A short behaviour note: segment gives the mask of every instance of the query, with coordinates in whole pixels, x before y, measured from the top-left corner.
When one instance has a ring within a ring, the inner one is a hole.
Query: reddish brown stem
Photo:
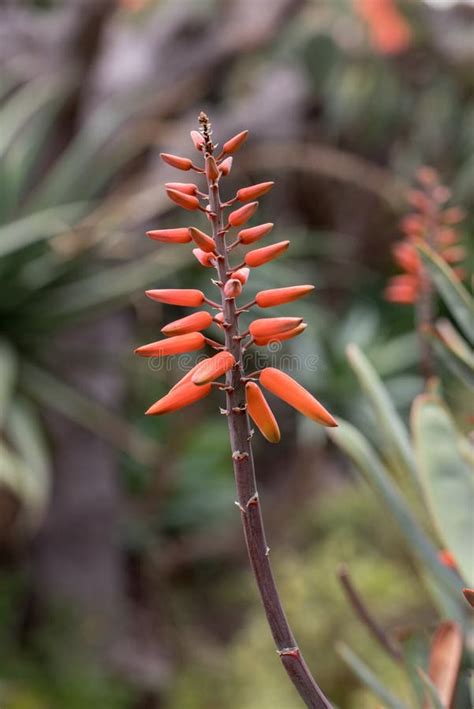
[[[222,304],[225,321],[230,325],[224,330],[226,347],[234,356],[237,365],[226,374],[226,393],[227,417],[231,443],[233,464],[238,496],[238,501],[249,558],[267,618],[280,658],[289,677],[307,706],[313,709],[331,709],[331,705],[315,681],[297,645],[281,604],[269,560],[269,548],[267,544],[256,483],[251,441],[251,432],[247,411],[242,355],[242,345],[238,325],[238,318],[234,299],[226,299],[222,292]],[[220,281],[225,284],[230,275],[225,239],[222,233],[224,223],[218,186],[217,182],[209,181],[209,203],[215,215],[211,220],[218,253],[222,258],[218,259],[217,266]],[[207,152],[212,154],[213,148],[206,117],[201,122]]]

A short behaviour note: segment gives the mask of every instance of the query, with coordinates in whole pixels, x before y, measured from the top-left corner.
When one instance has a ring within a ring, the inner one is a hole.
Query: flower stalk
[[[164,161],[180,170],[194,170],[206,178],[207,194],[178,182],[167,188],[168,196],[182,208],[205,212],[211,227],[209,235],[194,227],[188,228],[189,240],[181,230],[159,230],[148,233],[155,240],[185,243],[192,240],[199,248],[192,251],[202,266],[216,268],[218,278],[212,281],[220,293],[219,303],[209,299],[200,291],[192,289],[148,290],[147,295],[158,302],[195,307],[207,304],[219,311],[209,319],[202,311],[192,316],[186,316],[162,329],[167,339],[138,348],[137,353],[143,356],[164,355],[198,349],[207,344],[219,352],[198,364],[161,399],[148,410],[149,415],[175,411],[206,396],[216,389],[225,392],[226,406],[221,411],[227,418],[238,499],[236,503],[240,512],[249,559],[278,654],[287,673],[306,705],[312,709],[331,709],[331,705],[314,679],[299,649],[284,612],[272,572],[255,475],[249,414],[264,437],[273,444],[281,439],[278,424],[259,386],[259,381],[270,391],[310,418],[323,425],[336,426],[335,420],[314,397],[289,376],[273,368],[266,368],[249,376],[245,376],[243,354],[252,343],[263,347],[274,339],[287,339],[301,333],[307,325],[299,318],[276,318],[258,319],[241,331],[238,318],[253,307],[266,307],[295,300],[309,293],[313,286],[299,286],[262,292],[243,307],[236,304],[253,268],[262,265],[283,253],[290,243],[286,241],[248,252],[243,263],[234,266],[229,261],[235,244],[250,244],[269,233],[273,225],[267,224],[241,230],[235,242],[226,243],[229,230],[245,225],[257,210],[258,202],[248,202],[225,217],[225,210],[237,201],[245,201],[264,195],[274,184],[269,182],[240,189],[234,198],[222,201],[220,193],[220,180],[228,174],[232,166],[232,155],[248,137],[246,130],[224,143],[221,153],[216,158],[209,118],[202,112],[199,118],[200,132],[192,131],[191,136],[194,146],[204,157],[205,168],[201,169],[188,159],[164,154]],[[218,325],[223,333],[224,345],[209,339],[199,332],[211,322]],[[202,207],[199,197],[203,195],[208,206]],[[218,381],[224,375],[226,383]]]

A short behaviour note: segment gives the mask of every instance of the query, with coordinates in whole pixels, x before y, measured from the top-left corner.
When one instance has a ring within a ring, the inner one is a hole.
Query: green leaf
[[[420,245],[417,247],[424,264],[433,280],[436,287],[449,310],[469,342],[474,342],[474,301],[467,290],[456,276],[451,268],[444,262],[442,258],[426,245]]]
[[[397,412],[388,393],[374,368],[356,344],[351,344],[347,349],[347,356],[350,364],[356,375],[361,387],[366,394],[372,406],[378,424],[382,430],[388,457],[393,458],[398,465],[405,471],[418,488],[419,482],[417,476],[415,459],[406,427]]]
[[[88,398],[67,384],[62,382],[46,371],[26,361],[22,361],[20,369],[20,380],[23,387],[32,398],[40,403],[53,409],[105,440],[118,449],[124,451],[139,462],[147,465],[159,457],[160,448],[152,439],[142,433],[133,426],[100,404]]]
[[[337,649],[338,653],[345,662],[364,685],[368,688],[390,709],[407,709],[406,705],[404,704],[387,689],[378,679],[372,671],[349,647],[344,644],[338,644]]]
[[[0,430],[3,425],[9,408],[14,388],[17,372],[17,361],[13,350],[6,340],[0,340]]]
[[[410,509],[384,466],[368,441],[357,429],[346,421],[337,419],[339,426],[327,432],[332,441],[345,452],[352,460],[356,467],[381,497],[396,520],[411,549],[428,568],[435,577],[453,596],[459,604],[461,585],[457,577],[452,571],[441,564],[438,558],[437,550],[419,526]]]
[[[0,228],[0,258],[4,257],[33,244],[69,230],[74,223],[86,212],[88,205],[83,201],[44,210],[11,222]]]
[[[441,319],[436,322],[434,326],[426,330],[425,334],[431,341],[435,351],[445,366],[469,388],[474,388],[474,357],[468,345],[451,324],[448,320]]]
[[[436,688],[427,674],[422,670],[418,667],[418,673],[423,684],[426,690],[426,693],[429,704],[430,709],[447,709],[442,702],[438,692]]]
[[[454,556],[466,584],[472,587],[474,583],[474,556],[472,552],[472,541],[474,537],[474,478],[470,469],[459,448],[459,434],[450,415],[440,400],[432,395],[423,394],[417,397],[414,403],[412,414],[413,434],[423,487],[436,529],[447,548]]]

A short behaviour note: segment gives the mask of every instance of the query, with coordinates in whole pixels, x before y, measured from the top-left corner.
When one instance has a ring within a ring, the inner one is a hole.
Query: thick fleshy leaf
[[[443,707],[451,707],[452,705],[462,658],[463,648],[463,635],[460,626],[452,621],[445,621],[438,626],[432,641],[428,667],[428,675],[437,691]]]
[[[6,418],[13,394],[17,372],[17,361],[14,351],[6,340],[0,340],[0,430]]]
[[[354,343],[347,348],[348,361],[356,375],[360,385],[366,394],[373,409],[376,420],[383,434],[384,447],[391,458],[408,476],[418,489],[419,484],[415,460],[407,430],[404,424],[395,408],[391,399],[376,371],[360,349]]]
[[[453,317],[469,342],[474,342],[474,330],[473,326],[474,318],[474,300],[463,285],[455,275],[450,267],[444,262],[442,258],[426,245],[418,245],[418,249],[422,259],[423,263],[428,270],[441,296]]]
[[[434,524],[444,544],[454,557],[465,581],[470,585],[474,585],[474,556],[472,552],[472,541],[474,537],[474,477],[469,465],[462,455],[458,443],[459,436],[452,419],[442,402],[436,396],[423,394],[415,400],[412,412],[412,423],[416,454],[421,475],[423,487]]]
[[[156,357],[180,354],[202,349],[205,344],[205,337],[199,332],[192,332],[192,333],[180,335],[151,343],[141,346],[135,349],[135,353],[144,357]]]
[[[425,690],[425,700],[423,705],[423,709],[446,709],[447,705],[443,704],[436,687],[430,678],[421,668],[418,668],[418,674]]]
[[[452,596],[456,603],[459,603],[461,585],[457,576],[440,562],[436,548],[420,526],[388,472],[369,442],[356,428],[346,421],[338,419],[339,428],[327,432],[331,440],[349,456],[359,471],[382,499],[398,524],[401,533],[405,538],[409,547],[418,558],[424,563],[434,576]]]
[[[317,399],[311,395],[308,391],[287,374],[275,368],[270,367],[262,370],[260,374],[260,382],[264,387],[290,405],[304,415],[320,424],[331,427],[337,426],[336,421]]]
[[[264,437],[271,443],[276,443],[280,441],[280,432],[278,424],[272,411],[261,390],[255,382],[248,382],[246,385],[246,390],[248,409],[248,413]]]
[[[432,327],[427,329],[424,334],[430,339],[436,353],[440,359],[452,373],[460,379],[463,384],[472,389],[474,388],[474,357],[471,350],[465,341],[455,328],[451,324],[451,322],[445,319],[439,319]]]
[[[374,693],[384,704],[384,706],[390,709],[408,709],[390,690],[383,685],[369,667],[347,646],[343,644],[338,644],[337,651],[344,661],[352,670],[362,683]]]

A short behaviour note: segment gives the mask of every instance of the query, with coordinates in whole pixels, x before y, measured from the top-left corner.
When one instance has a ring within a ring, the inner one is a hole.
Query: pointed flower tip
[[[192,239],[202,251],[211,253],[216,251],[216,245],[214,239],[195,227],[189,227],[189,234]]]
[[[168,196],[173,202],[182,207],[188,210],[193,211],[199,209],[200,205],[199,199],[192,195],[190,195],[178,190],[167,188],[166,192]]]
[[[255,382],[248,382],[246,385],[246,395],[249,415],[259,429],[263,436],[271,443],[279,443],[281,436],[278,424],[272,411],[261,390]]]
[[[229,223],[234,227],[241,226],[251,218],[256,211],[258,207],[258,202],[251,202],[230,213],[228,219]]]
[[[211,385],[197,386],[189,380],[177,387],[172,389],[169,393],[156,402],[146,411],[146,415],[160,415],[179,410],[209,395],[211,391]]]
[[[173,167],[186,171],[192,169],[192,162],[190,159],[166,153],[160,153],[160,156],[163,161]]]
[[[257,249],[251,251],[246,254],[244,260],[246,264],[251,267],[258,267],[280,256],[283,252],[287,250],[290,242],[287,240],[281,242]]]
[[[233,137],[224,143],[223,148],[223,152],[226,154],[231,154],[235,152],[242,144],[246,140],[248,136],[249,132],[248,130],[244,130]]]
[[[199,332],[193,332],[186,334],[178,335],[144,345],[135,349],[135,354],[145,357],[159,357],[186,353],[201,349],[205,346],[205,337]]]
[[[202,305],[205,301],[205,297],[202,291],[194,289],[155,289],[145,291],[146,296],[155,301],[167,304],[194,307]]]
[[[336,427],[338,424],[334,418],[322,405],[318,400],[314,397],[303,387],[291,377],[285,373],[275,368],[270,367],[262,370],[260,374],[260,382],[264,387],[284,401],[304,415],[318,423],[330,427]]]
[[[206,311],[200,311],[179,319],[164,326],[161,331],[166,337],[187,334],[205,329],[211,325],[212,321],[212,315]]]
[[[191,130],[190,133],[191,139],[193,143],[195,148],[199,151],[203,151],[202,150],[204,146],[204,139],[202,135],[196,130]]]
[[[199,385],[207,384],[212,381],[219,378],[235,365],[235,359],[231,353],[225,350],[209,358],[200,363],[193,375],[191,380],[194,384]]]
[[[226,159],[222,161],[219,165],[219,169],[222,176],[227,176],[230,172],[232,168],[233,158],[231,157],[227,157]]]
[[[239,201],[243,202],[256,199],[262,196],[270,191],[274,184],[274,182],[263,182],[265,183],[260,183],[243,188],[239,189],[236,196]]]
[[[313,285],[301,285],[299,286],[293,286],[261,291],[256,295],[256,301],[259,306],[263,308],[272,307],[290,302],[291,302],[305,296],[315,289]]]
[[[187,228],[177,228],[173,229],[169,229],[153,230],[146,232],[148,238],[165,243],[188,243],[191,241],[191,237]]]

